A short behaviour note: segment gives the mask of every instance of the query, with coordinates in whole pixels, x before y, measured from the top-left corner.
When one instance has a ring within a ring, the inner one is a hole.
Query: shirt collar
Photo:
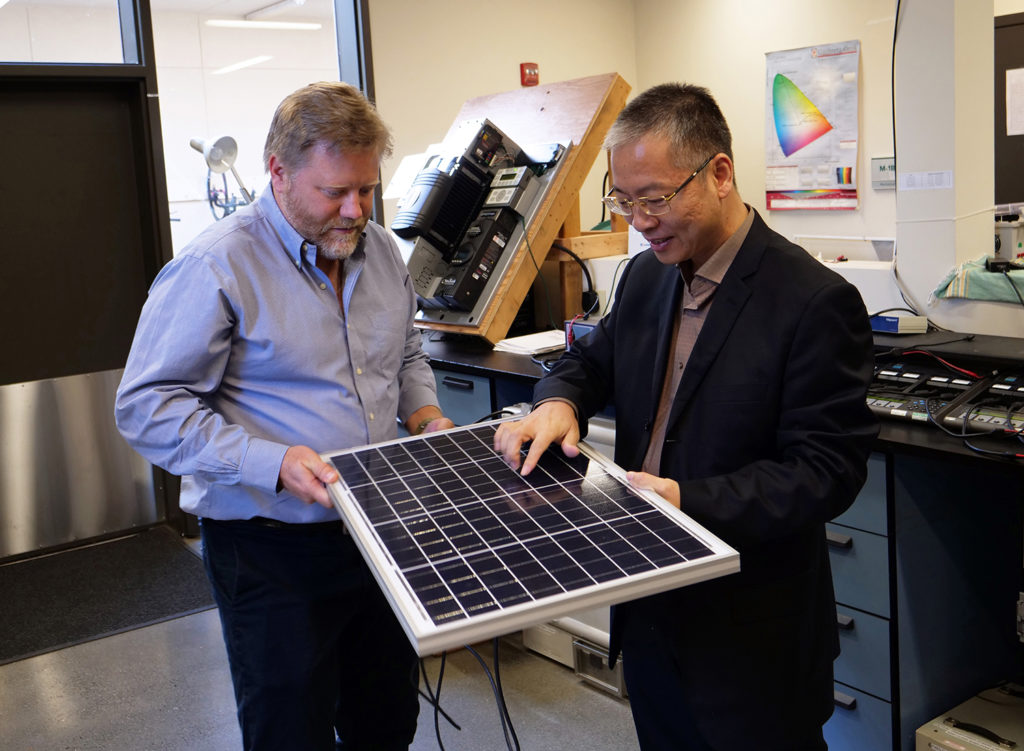
[[[301,266],[304,251],[310,254],[306,259],[309,263],[315,262],[315,247],[307,243],[289,223],[282,213],[273,194],[272,185],[268,184],[257,200],[257,205],[272,226],[281,242],[284,249],[296,266]]]
[[[746,238],[753,223],[754,213],[748,204],[746,217],[739,227],[701,267],[695,272],[694,277],[703,279],[712,282],[716,285],[720,284]]]

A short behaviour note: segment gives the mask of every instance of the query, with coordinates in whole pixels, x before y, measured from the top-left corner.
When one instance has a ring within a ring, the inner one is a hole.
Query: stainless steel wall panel
[[[114,397],[122,370],[109,371],[0,386],[0,557],[15,555],[150,524],[161,519],[155,492],[151,466],[128,446],[117,431],[113,416]]]

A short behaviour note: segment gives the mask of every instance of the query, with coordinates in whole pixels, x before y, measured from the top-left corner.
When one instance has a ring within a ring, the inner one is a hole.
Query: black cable
[[[531,355],[531,362],[540,366],[545,372],[549,372],[560,358],[561,354],[560,355],[551,357],[541,358],[536,355]]]
[[[509,751],[520,751],[520,743],[512,722],[501,684],[499,661],[499,637],[494,637],[493,642],[493,672],[476,650],[467,644],[465,648],[480,664],[491,685],[497,708],[504,738]],[[440,716],[444,716],[448,723],[457,730],[463,730],[440,706],[440,697],[447,656],[447,652],[441,652],[439,672],[435,691],[431,689],[424,660],[420,659],[420,668],[425,690],[420,692],[433,707],[435,735],[440,751],[444,751],[440,728]]]
[[[1004,430],[1014,436],[1020,442],[1024,442],[1024,427],[1018,428],[1014,427],[1014,418],[1022,413],[1022,408],[1024,408],[1024,404],[1018,401],[1007,403],[1005,419],[1007,427]]]
[[[891,307],[868,314],[869,318],[891,312],[908,312],[917,316],[917,311],[908,307]]]
[[[962,438],[963,445],[967,448],[977,453],[986,455],[1012,459],[1024,459],[1024,453],[1019,453],[1010,451],[989,449],[974,445],[966,438],[969,437],[991,435],[1004,432],[1013,432],[1019,436],[1020,431],[1014,431],[1008,428],[1006,429],[997,429],[984,433],[975,433]],[[969,421],[970,415],[975,411],[988,404],[989,402],[983,401],[971,406],[964,415],[964,430],[966,435],[966,427]],[[1012,427],[1012,422],[1008,416],[1007,424]]]
[[[503,408],[492,412],[474,421],[474,423],[480,423],[506,416],[511,416],[516,414],[507,408]]]
[[[891,119],[893,147],[893,161],[894,175],[898,180],[896,127],[895,104],[895,66],[896,50],[900,21],[901,0],[897,0],[896,5],[893,32],[891,55],[890,85],[891,105]]]
[[[925,408],[929,422],[943,432],[953,437],[959,438],[967,445],[966,439],[970,437],[980,437],[992,434],[995,431],[980,431],[969,433],[967,431],[969,424],[969,416],[977,408],[973,406],[965,414],[962,422],[960,431],[955,431],[942,424],[935,416],[926,399]]]
[[[444,747],[440,736],[439,721],[439,715],[444,717],[452,727],[459,731],[462,730],[461,726],[441,707],[439,697],[443,667],[444,653],[442,656],[442,669],[438,679],[438,687],[437,694],[432,692],[428,675],[426,669],[425,661],[421,658],[419,662],[425,691],[421,688],[418,693],[427,699],[428,703],[434,708],[434,717],[435,731],[440,751],[444,751]]]
[[[561,243],[555,242],[551,246],[564,252],[574,259],[581,268],[588,284],[588,291],[595,292],[594,283],[588,268],[580,256]]]
[[[1007,270],[1003,269],[1001,272],[1008,282],[1015,293],[1022,306],[1024,306],[1024,298],[1014,282],[1010,276]]]
[[[440,730],[440,716],[443,715],[456,729],[462,730],[440,707],[440,696],[446,662],[447,652],[442,652],[440,660],[439,674],[437,680],[436,691],[431,694],[426,674],[425,665],[422,659],[420,662],[424,680],[434,709],[433,715],[435,734],[440,751],[444,751]]]
[[[500,673],[499,646],[499,637],[493,638],[493,652],[494,674],[501,706],[501,710],[508,719],[509,729],[516,748],[519,749],[519,741],[514,729],[509,711],[504,697]]]
[[[580,256],[562,244],[555,242],[551,246],[567,254],[576,261],[576,263],[580,266],[587,281],[588,291],[594,295],[594,299],[589,309],[583,313],[583,318],[587,320],[598,306],[599,300],[590,271]]]
[[[617,283],[618,276],[623,266],[632,259],[628,257],[619,261],[615,268],[609,290],[609,293],[603,313],[603,316],[607,314],[613,301],[615,293],[617,289]]]
[[[874,356],[876,360],[882,358],[897,357],[909,352],[919,350],[919,346],[912,346],[910,347],[894,347],[882,352],[876,352]],[[927,347],[935,347],[967,341],[971,341],[975,338],[975,334],[968,334],[958,338],[940,342],[928,342]]]
[[[961,428],[959,432],[951,430],[937,420],[926,400],[925,407],[929,422],[945,433],[953,437],[960,438],[963,445],[970,450],[980,454],[1012,459],[1024,459],[1024,454],[1013,452],[983,448],[972,443],[969,438],[990,436],[1009,431],[1021,439],[1022,430],[1015,430],[995,429],[980,431],[968,432],[971,415],[983,407],[996,402],[992,400],[983,400],[969,406],[961,420]],[[1007,425],[1012,427],[1012,405],[1008,408]]]
[[[972,415],[984,407],[1000,404],[993,399],[984,400],[968,405],[960,421],[960,431],[954,430],[941,423],[932,409],[931,398],[923,397],[923,403],[928,422],[949,436],[960,439],[965,448],[980,454],[1012,459],[1024,459],[1024,453],[983,448],[972,443],[969,439],[1009,433],[1017,438],[1019,442],[1024,442],[1024,428],[1013,429],[1013,416],[1015,412],[1015,406],[1024,406],[1024,403],[1012,403],[1006,407],[1007,412],[1005,420],[1007,427],[982,430],[970,430]],[[932,358],[951,371],[979,378],[983,376],[958,367],[929,351],[913,348],[894,350],[882,354],[923,355]],[[898,388],[881,385],[870,393],[884,396],[906,396],[906,392],[898,390]],[[948,401],[954,401],[956,396]]]
[[[896,104],[895,81],[896,57],[897,44],[901,19],[901,0],[897,0],[896,4],[891,51],[890,82],[891,120],[893,159],[893,173],[894,179],[897,183],[896,201],[899,201],[898,181],[899,177],[896,119]],[[892,273],[899,293],[902,299],[907,303],[907,296],[904,291],[898,270],[898,250],[894,244],[892,264]],[[949,331],[928,319],[928,328],[941,331]],[[912,311],[917,314],[916,310]]]
[[[520,747],[518,739],[512,726],[511,720],[500,689],[490,669],[480,655],[470,646],[466,645],[464,648],[477,659],[489,681],[495,698],[506,746],[511,751],[519,751]],[[498,657],[495,651],[494,662],[497,666]]]

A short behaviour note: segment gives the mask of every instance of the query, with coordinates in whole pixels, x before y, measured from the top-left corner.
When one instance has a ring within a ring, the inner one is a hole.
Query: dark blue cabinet
[[[836,593],[842,653],[835,663],[835,713],[825,728],[830,751],[913,751],[915,729],[992,684],[1015,677],[1021,657],[1014,616],[1021,572],[1021,501],[1024,497],[1024,481],[1018,468],[997,463],[879,452],[870,458],[868,481],[852,508],[827,526]]]

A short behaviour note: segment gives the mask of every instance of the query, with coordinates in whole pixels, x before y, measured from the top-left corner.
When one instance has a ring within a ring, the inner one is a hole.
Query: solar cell
[[[585,608],[607,605],[738,571],[740,558],[734,550],[654,494],[630,488],[621,469],[581,441],[579,457],[567,458],[558,447],[550,448],[526,478],[509,467],[491,447],[499,420],[322,455],[339,471],[340,480],[329,487],[331,498],[383,589],[418,654],[425,655],[504,634]]]

